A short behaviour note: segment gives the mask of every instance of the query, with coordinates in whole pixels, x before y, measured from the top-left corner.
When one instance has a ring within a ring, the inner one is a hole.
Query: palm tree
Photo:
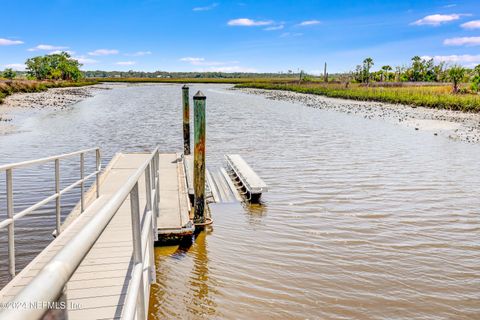
[[[364,69],[364,81],[367,83],[369,83],[370,75],[370,70],[374,63],[372,58],[368,57],[369,58],[364,59],[363,63]]]
[[[391,66],[387,65],[383,65],[381,69],[382,69],[382,81],[386,81],[385,80],[384,76],[386,76],[386,80],[388,81],[389,77],[389,71],[393,70]]]
[[[458,84],[464,79],[465,75],[466,69],[458,65],[454,65],[448,70],[450,80],[452,81],[453,87],[453,93],[458,93]]]

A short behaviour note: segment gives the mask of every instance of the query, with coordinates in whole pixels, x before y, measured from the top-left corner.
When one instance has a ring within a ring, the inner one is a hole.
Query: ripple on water
[[[391,319],[477,319],[480,314],[480,258],[478,209],[480,205],[480,146],[464,144],[401,128],[381,121],[337,113],[225,90],[225,85],[192,85],[191,92],[201,89],[207,92],[208,166],[221,165],[223,153],[240,153],[269,185],[270,191],[264,195],[263,206],[220,206],[213,209],[215,224],[208,234],[201,233],[190,248],[166,247],[156,249],[157,275],[150,301],[150,319]],[[97,145],[102,146],[105,165],[116,151],[145,151],[159,144],[162,152],[175,152],[181,148],[180,85],[147,85],[122,87],[104,92],[78,104],[72,109],[31,119],[19,134],[0,137],[0,159],[17,160],[49,155]],[[18,246],[20,264],[25,264],[51,239],[50,233],[54,226],[53,207],[48,205],[31,222],[19,223]],[[33,192],[47,194],[51,188],[51,167],[17,176],[16,187],[29,187],[32,193],[18,198],[18,209],[35,200]],[[65,215],[74,204],[78,194],[65,199]],[[72,168],[63,179],[75,179],[77,169]],[[4,203],[4,189],[0,189],[0,204]],[[2,232],[0,244],[5,247],[5,238]],[[2,249],[2,262],[7,258]]]

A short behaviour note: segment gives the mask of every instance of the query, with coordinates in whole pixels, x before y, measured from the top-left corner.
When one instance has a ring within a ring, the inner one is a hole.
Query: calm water
[[[191,248],[165,247],[156,248],[157,282],[152,289],[150,319],[195,319],[199,318],[262,319],[480,319],[480,146],[461,143],[379,121],[276,101],[227,90],[227,86],[211,85],[194,85],[191,94],[200,88],[207,96],[207,159],[209,167],[220,165],[224,153],[240,153],[269,185],[270,191],[264,195],[262,206],[226,205],[213,207],[214,225],[210,232],[200,234]],[[181,150],[180,85],[143,85],[114,88],[79,103],[70,110],[38,113],[22,122],[21,133],[0,137],[0,162],[4,163],[60,153],[98,145],[102,147],[105,165],[115,152],[150,150],[158,144],[164,152]],[[25,265],[39,249],[48,243],[54,223],[54,212],[50,206],[17,226],[18,264]],[[31,193],[17,197],[17,209],[27,205],[52,188],[53,167],[46,166],[16,174],[16,187],[28,186]],[[1,273],[3,282],[6,276],[5,231],[1,231]],[[64,183],[76,178],[78,168],[66,168]],[[65,201],[65,214],[75,203],[78,193],[73,192]],[[2,179],[1,190],[2,219],[4,215],[4,183]]]

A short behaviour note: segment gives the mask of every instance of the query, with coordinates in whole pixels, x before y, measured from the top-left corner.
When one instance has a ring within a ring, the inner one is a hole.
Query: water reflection
[[[162,246],[155,249],[157,273],[157,281],[152,286],[149,315],[149,319],[165,319],[170,318],[174,319],[183,318],[210,318],[216,315],[216,309],[217,305],[213,296],[216,292],[215,288],[209,275],[209,263],[207,245],[207,237],[212,231],[212,227],[209,227],[192,237],[185,237],[179,245],[175,246]],[[168,266],[173,260],[176,265],[175,271]],[[181,272],[184,276],[180,278],[177,272]],[[174,308],[169,308],[170,303],[176,306]],[[176,290],[171,290],[172,286]]]
[[[188,312],[193,315],[200,317],[205,317],[214,316],[216,312],[216,305],[211,294],[214,293],[214,288],[210,283],[208,262],[209,264],[206,239],[208,231],[203,231],[198,234],[195,239],[195,243],[192,249],[193,261],[193,268],[190,274],[189,285],[193,295],[186,305]]]
[[[227,90],[222,85],[192,85],[191,92],[210,90],[207,99],[207,166],[221,165],[224,154],[240,153],[269,186],[270,191],[263,196],[264,207],[234,205],[212,208],[215,231],[203,239],[197,239],[188,250],[177,246],[156,248],[157,282],[152,288],[151,319],[191,319],[202,318],[249,319],[478,319],[480,312],[479,268],[480,260],[479,230],[480,186],[480,146],[451,141],[422,132],[407,129],[380,121],[368,120],[352,115],[314,109],[297,104],[271,100]],[[181,85],[138,85],[109,90],[74,106],[75,112],[51,112],[42,118],[33,118],[22,127],[21,133],[0,137],[0,159],[2,163],[62,153],[97,145],[101,146],[105,165],[115,152],[151,150],[159,143],[162,152],[176,152],[182,149]],[[54,222],[52,212],[39,212],[40,230],[37,221],[16,234],[19,264],[29,262],[37,249],[50,241]],[[51,188],[51,170],[43,174],[25,176],[25,183],[37,193]],[[32,193],[15,203],[20,207],[31,201]],[[74,205],[75,201],[65,197],[65,205]]]

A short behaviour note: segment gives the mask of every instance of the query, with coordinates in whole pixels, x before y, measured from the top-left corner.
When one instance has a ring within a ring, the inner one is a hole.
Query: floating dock
[[[200,91],[193,97],[195,106],[194,157],[190,155],[190,140],[188,87],[183,86],[183,104],[184,154],[174,153],[159,153],[158,147],[151,153],[120,153],[115,155],[102,174],[100,148],[87,149],[57,156],[0,166],[0,172],[6,172],[7,217],[0,224],[0,229],[8,228],[8,269],[12,279],[0,292],[0,320],[49,319],[113,319],[146,320],[148,316],[150,286],[155,280],[154,246],[159,239],[166,240],[188,237],[212,223],[208,203],[238,203],[243,200],[239,192],[246,195],[245,200],[258,200],[267,189],[266,185],[239,155],[226,156],[227,169],[207,170],[205,158],[205,97]],[[17,275],[15,264],[15,222],[49,202],[55,201],[55,239]],[[54,161],[55,193],[19,212],[15,212],[14,199],[13,171],[29,166],[42,164]],[[60,162],[79,155],[80,179],[61,190],[60,177]],[[75,188],[80,188],[80,201],[62,224],[61,217],[61,196]],[[95,152],[95,171],[85,176],[85,155]],[[85,193],[85,182],[94,177],[96,182]]]
[[[131,282],[135,265],[133,247],[131,201],[130,196],[126,198],[66,284],[64,291],[64,298],[67,302],[68,319],[122,319],[128,291],[134,290]],[[81,214],[78,205],[72,212],[72,216],[67,219],[68,223],[46,249],[34,259],[0,291],[0,303],[8,303],[27,286],[51,260],[55,256],[99,213],[101,208],[107,205],[117,193],[150,158],[152,154],[142,153],[132,153],[128,154],[116,154],[100,178],[100,197],[95,198],[95,187],[85,195],[87,207]],[[158,154],[158,162],[159,192],[161,196],[159,200],[159,216],[156,220],[158,234],[173,233],[191,234],[194,229],[189,216],[190,210],[183,163],[178,154]],[[144,291],[144,310],[148,310],[149,284],[154,281],[155,275],[153,251],[153,241],[145,241],[146,247],[141,249],[146,253],[142,258],[144,266],[142,271],[144,282],[140,289]],[[138,180],[139,208],[147,207],[146,180],[144,174]],[[141,221],[146,220],[146,212],[140,209]],[[0,319],[4,319],[3,314],[0,314]]]
[[[228,203],[230,202],[243,201],[227,173],[225,169],[221,168],[212,170],[207,168],[206,173],[206,197],[207,203]],[[193,156],[189,155],[184,156],[184,167],[186,175],[187,188],[190,200],[193,204],[194,195],[193,178],[194,174],[193,163]]]
[[[157,228],[159,236],[179,236],[192,234],[195,228],[192,222],[193,216],[191,218],[191,204],[189,198],[186,182],[186,177],[183,160],[180,154],[160,154],[159,162],[160,190],[160,214],[157,221]]]

